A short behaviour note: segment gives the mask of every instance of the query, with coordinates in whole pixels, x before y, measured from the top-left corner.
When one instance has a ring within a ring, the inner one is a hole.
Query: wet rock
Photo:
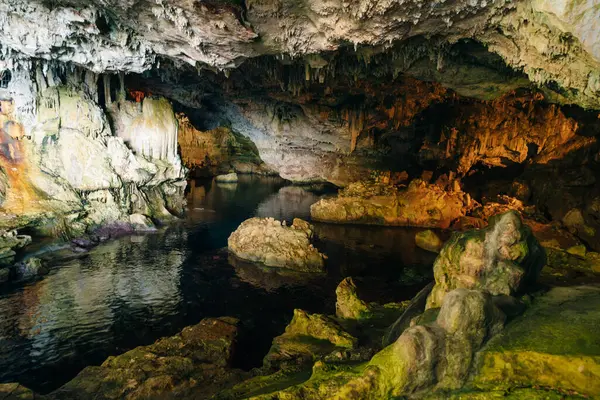
[[[490,220],[490,224],[486,229],[455,233],[444,246],[434,264],[434,275],[436,283],[428,299],[427,308],[440,306],[446,293],[457,288],[465,288],[486,290],[494,295],[502,294],[513,295],[527,285],[535,282],[546,261],[545,252],[533,235],[529,227],[525,226],[517,212],[512,211],[496,216]]]
[[[431,230],[419,231],[415,236],[415,242],[417,246],[425,250],[436,253],[439,253],[443,245],[442,241],[436,233]]]
[[[491,340],[488,344],[476,357],[477,370],[473,378],[472,387],[481,390],[504,390],[515,387],[540,387],[594,397],[600,394],[600,343],[597,332],[597,328],[600,317],[600,288],[596,286],[558,287],[534,299],[532,306],[520,317],[511,322],[502,333]]]
[[[228,174],[223,175],[219,175],[215,178],[216,182],[221,183],[234,183],[238,182],[238,177],[237,173],[233,172]]]
[[[353,185],[342,191],[337,198],[329,199],[323,199],[311,206],[311,215],[313,219],[325,222],[428,227],[448,228],[453,221],[465,215],[471,206],[471,202],[469,196],[461,192],[448,192],[435,185],[429,185],[421,180],[413,180],[405,190],[398,190],[394,187],[379,184],[373,185],[358,184]]]
[[[258,262],[270,267],[279,267],[308,272],[318,272],[323,270],[325,256],[318,251],[310,242],[313,234],[312,227],[305,221],[296,218],[289,228],[285,224],[271,218],[252,218],[243,222],[230,236],[228,240],[229,250],[238,257],[249,261]]]
[[[357,288],[351,277],[347,277],[341,282],[336,289],[336,316],[340,318],[353,319],[360,319],[369,313],[368,305],[358,297]]]
[[[6,232],[2,233],[0,237],[0,267],[5,266],[7,267],[10,266],[14,263],[14,258],[16,254],[15,250],[18,250],[30,244],[32,240],[30,236],[26,235],[19,235],[16,230]]]
[[[138,347],[122,355],[110,357],[99,367],[87,367],[74,379],[47,397],[51,399],[74,399],[100,397],[105,399],[188,398],[206,399],[214,395],[217,391],[236,383],[244,376],[242,372],[231,368],[231,361],[238,328],[238,321],[233,318],[205,318],[199,324],[186,328],[179,334],[172,337],[161,339],[152,345]]]
[[[10,276],[10,270],[7,268],[1,268],[0,271],[0,283],[3,283],[8,281]]]
[[[394,303],[381,304],[374,302],[367,303],[360,298],[358,292],[355,282],[351,277],[347,277],[336,287],[336,317],[345,322],[354,322],[354,325],[364,326],[364,329],[370,333],[376,334],[378,327],[386,327],[403,313],[409,305],[409,301]],[[380,337],[377,338],[377,347],[380,341]]]
[[[133,214],[129,216],[129,221],[132,225],[135,231],[155,231],[157,230],[154,224],[151,219],[144,215],[140,214]]]
[[[275,338],[271,348],[264,360],[265,365],[270,368],[280,368],[309,363],[338,349],[353,349],[357,344],[358,340],[346,331],[334,320],[326,316],[318,314],[309,314],[302,310],[296,309],[292,320],[285,330],[284,334]]]
[[[32,257],[24,261],[16,264],[15,267],[18,276],[22,278],[29,278],[44,275],[48,273],[48,269],[43,265],[42,260]]]

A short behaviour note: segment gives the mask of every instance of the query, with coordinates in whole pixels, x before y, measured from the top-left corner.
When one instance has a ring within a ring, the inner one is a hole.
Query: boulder
[[[243,372],[231,368],[231,362],[238,329],[238,320],[228,317],[203,319],[199,324],[184,329],[181,333],[171,337],[161,339],[151,345],[138,347],[121,355],[110,357],[100,366],[87,367],[75,378],[59,389],[47,396],[52,399],[104,398],[102,399],[193,398],[204,399],[209,398],[225,385],[235,384],[244,376]]]
[[[369,308],[366,302],[365,302],[358,297],[357,288],[352,278],[348,277],[341,282],[336,289],[336,316],[340,318],[349,319],[360,319],[369,313]]]
[[[502,329],[505,318],[504,314],[493,304],[492,298],[488,293],[478,290],[456,289],[446,296],[435,321],[424,325],[416,325],[409,328],[392,344],[374,356],[368,365],[377,370],[379,378],[378,386],[380,391],[390,396],[404,396],[423,391],[457,389],[463,386],[470,370],[473,356],[483,343]]]
[[[357,344],[358,340],[346,331],[332,318],[319,314],[309,314],[302,310],[296,309],[292,320],[286,328],[284,333],[273,340],[272,346],[264,360],[265,367],[274,368],[283,368],[300,364],[306,364],[312,362],[316,359],[321,358],[337,349],[353,349]]]
[[[15,265],[17,271],[17,275],[23,278],[29,278],[44,275],[48,273],[48,269],[44,266],[41,260],[37,258],[31,257],[26,260]]]
[[[487,228],[454,234],[444,246],[434,264],[435,285],[428,299],[427,308],[440,307],[446,293],[458,288],[481,289],[495,295],[514,295],[526,285],[535,282],[546,261],[545,252],[531,232],[528,226],[524,225],[518,213],[513,211],[492,217]]]
[[[417,179],[412,181],[406,189],[400,190],[390,185],[357,183],[351,185],[342,191],[337,198],[323,199],[311,206],[311,215],[313,219],[325,222],[371,224],[377,225],[410,226],[437,228],[448,228],[453,221],[465,215],[471,206],[470,196],[462,192],[454,192],[446,191],[436,185],[430,185],[421,180]]]
[[[129,221],[132,225],[135,231],[155,231],[157,230],[154,224],[150,218],[144,215],[140,214],[133,214],[129,216]]]
[[[381,304],[374,302],[367,303],[359,297],[356,285],[352,277],[347,277],[336,287],[336,317],[345,322],[353,321],[366,326],[371,336],[376,333],[376,331],[379,326],[387,328],[391,322],[395,321],[405,311],[409,305],[410,301],[405,301],[398,303],[393,303]]]
[[[443,245],[443,242],[435,232],[431,230],[419,231],[415,236],[415,242],[417,246],[425,250],[436,253],[439,253]]]
[[[530,308],[520,317],[509,323],[504,331],[489,342],[476,357],[476,372],[473,377],[471,387],[480,390],[505,390],[517,387],[535,388],[541,387],[566,393],[580,394],[594,398],[600,394],[600,337],[597,333],[600,319],[600,286],[577,286],[575,287],[558,287],[541,296],[535,298]]]
[[[27,235],[19,235],[15,229],[11,231],[5,232],[0,235],[0,267],[4,266],[7,267],[12,265],[16,254],[15,250],[18,250],[30,244],[31,242],[31,237]]]
[[[231,173],[226,174],[222,175],[219,175],[215,178],[216,182],[221,183],[234,183],[238,182],[238,177],[237,173],[233,172]]]
[[[229,250],[238,257],[247,260],[261,263],[269,267],[281,267],[306,272],[318,272],[323,270],[325,256],[321,253],[310,243],[313,233],[311,225],[301,219],[294,219],[293,225],[289,227],[273,218],[252,218],[243,222],[230,236],[228,240]]]

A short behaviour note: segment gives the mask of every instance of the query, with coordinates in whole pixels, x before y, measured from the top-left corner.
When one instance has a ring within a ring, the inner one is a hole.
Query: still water
[[[296,217],[309,219],[309,205],[332,193],[324,188],[290,186],[280,179],[243,176],[238,184],[218,184],[211,181],[193,181],[189,187],[187,217],[152,234],[129,236],[105,243],[82,255],[65,250],[44,253],[43,257],[50,268],[49,274],[35,281],[0,286],[0,382],[19,382],[39,392],[46,393],[59,387],[88,365],[98,365],[110,355],[118,354],[137,346],[151,343],[159,337],[173,334],[205,317],[234,316],[242,320],[242,335],[238,348],[236,366],[248,369],[259,365],[274,336],[282,333],[296,307],[312,312],[334,313],[335,287],[344,276],[360,277],[368,301],[397,301],[411,298],[430,278],[433,256],[413,246],[415,230],[316,224],[317,247],[329,256],[326,275],[308,275],[268,269],[238,260],[228,255],[225,248],[228,236],[245,219],[256,216],[290,220]]]

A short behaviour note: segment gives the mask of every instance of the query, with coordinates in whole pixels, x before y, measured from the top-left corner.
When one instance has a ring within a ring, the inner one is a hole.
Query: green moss
[[[482,389],[504,389],[523,386],[528,387],[538,386],[590,395],[600,395],[600,336],[598,332],[600,317],[600,288],[588,286],[565,288],[555,288],[545,295],[535,299],[530,309],[522,316],[509,323],[504,332],[491,340],[486,347],[477,357],[477,371],[473,379],[473,386]]]

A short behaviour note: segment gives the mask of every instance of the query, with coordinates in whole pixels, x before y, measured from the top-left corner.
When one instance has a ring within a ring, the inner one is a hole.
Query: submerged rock
[[[33,257],[26,260],[15,265],[17,273],[17,275],[23,278],[29,278],[37,276],[44,275],[48,273],[48,269],[43,265],[42,260]]]
[[[524,225],[518,213],[511,211],[496,216],[490,220],[490,225],[485,229],[469,231],[462,233],[455,233],[444,246],[434,264],[434,275],[436,283],[428,299],[427,308],[439,307],[442,303],[445,294],[457,288],[481,289],[496,295],[502,294],[513,295],[527,284],[534,283],[546,261],[545,252],[528,227]]]
[[[462,192],[454,192],[446,191],[436,185],[429,185],[418,179],[412,181],[405,190],[397,190],[394,186],[379,184],[366,184],[362,182],[352,184],[341,192],[337,198],[323,199],[311,206],[311,215],[313,219],[325,222],[371,224],[380,225],[410,226],[448,228],[453,221],[465,215],[471,206],[470,196]]]
[[[443,245],[443,242],[435,232],[431,230],[419,231],[415,236],[415,242],[417,246],[425,250],[436,253],[439,253]]]
[[[310,242],[313,234],[312,226],[305,221],[298,219],[294,219],[292,226],[288,227],[284,224],[272,218],[252,218],[243,222],[230,236],[228,240],[229,250],[238,257],[249,261],[258,262],[270,267],[279,267],[308,272],[319,272],[323,270],[325,256],[316,249]]]
[[[238,177],[237,173],[233,172],[228,174],[223,175],[219,175],[215,178],[216,182],[221,183],[234,183],[238,182]]]

